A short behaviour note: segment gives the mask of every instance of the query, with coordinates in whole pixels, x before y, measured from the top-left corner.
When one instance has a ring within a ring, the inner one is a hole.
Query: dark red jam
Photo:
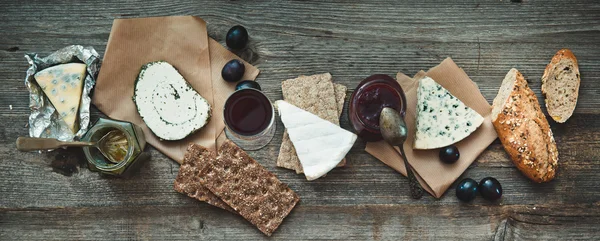
[[[380,74],[376,74],[367,78],[360,83],[352,95],[349,105],[349,118],[352,126],[355,132],[359,136],[366,141],[380,141],[382,138],[379,128],[379,119],[381,111],[384,107],[388,107],[398,110],[403,117],[405,112],[405,99],[404,94],[399,84],[391,76]]]
[[[224,118],[226,123],[231,130],[240,135],[249,136],[258,134],[267,128],[271,121],[273,113],[272,106],[269,100],[259,91],[252,89],[243,89],[235,92],[229,97],[224,107]]]

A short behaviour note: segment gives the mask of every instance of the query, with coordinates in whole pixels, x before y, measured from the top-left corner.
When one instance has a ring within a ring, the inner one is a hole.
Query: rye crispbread
[[[334,87],[335,96],[337,107],[338,119],[338,121],[341,116],[343,111],[344,103],[346,95],[347,87],[344,85],[336,83],[333,83]]]
[[[346,95],[347,87],[341,84],[335,83],[333,83],[338,113],[338,121],[343,111],[344,104]],[[295,164],[296,166],[295,170],[297,174],[299,174],[303,173],[303,169],[298,159],[298,163]],[[340,161],[340,162],[337,166],[337,167],[341,167],[345,166],[346,162],[345,158]],[[287,129],[285,132],[286,136],[287,134]],[[288,138],[289,140],[289,135]],[[294,152],[295,154],[295,149]]]
[[[294,79],[289,79],[282,82],[282,91],[284,100],[291,104],[303,109],[339,126],[339,118],[343,109],[346,90],[345,86],[332,83],[332,76],[328,73],[308,76],[300,76]],[[284,132],[282,143],[277,161],[277,166],[294,170],[298,173],[302,173],[302,168],[293,145],[286,131]],[[344,158],[338,166],[342,166],[346,163]]]
[[[200,171],[200,182],[213,193],[242,216],[257,227],[260,231],[269,236],[276,230],[283,220],[290,212],[299,200],[299,196],[285,184],[278,180],[276,176],[267,170],[231,141],[226,140],[219,149],[220,153],[216,160],[208,163],[205,168]]]
[[[202,169],[206,166],[206,164],[215,160],[217,156],[215,152],[196,144],[190,143],[184,157],[184,160],[174,183],[174,188],[177,192],[188,195],[188,196],[226,210],[233,212],[235,211],[201,184],[199,180],[200,179],[199,174]]]

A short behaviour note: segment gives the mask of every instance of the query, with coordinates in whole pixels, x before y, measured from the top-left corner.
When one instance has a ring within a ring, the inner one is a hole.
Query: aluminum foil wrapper
[[[24,56],[30,65],[26,72],[25,83],[30,93],[30,105],[31,113],[29,117],[29,134],[31,137],[54,138],[63,141],[71,141],[80,139],[88,130],[90,121],[90,105],[91,101],[90,94],[95,84],[100,67],[100,57],[93,47],[85,47],[78,45],[72,45],[59,50],[44,58],[40,58],[36,53],[29,53]],[[55,65],[75,62],[81,62],[87,64],[87,74],[84,82],[81,101],[79,107],[79,124],[80,128],[77,133],[73,134],[66,124],[60,117],[51,103],[37,83],[34,77],[36,73],[44,69]]]

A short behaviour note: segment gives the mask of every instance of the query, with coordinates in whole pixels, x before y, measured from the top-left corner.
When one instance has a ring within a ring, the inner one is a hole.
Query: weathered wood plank
[[[561,208],[550,208],[542,206],[492,206],[470,205],[452,206],[432,204],[425,205],[415,204],[411,205],[364,205],[352,207],[300,206],[293,211],[269,240],[297,240],[318,239],[355,240],[397,240],[401,239],[438,240],[486,240],[500,235],[508,240],[519,239],[566,239],[573,240],[599,238],[595,230],[600,219],[600,214],[597,209],[589,210],[590,206],[565,206]],[[128,240],[132,239],[155,240],[262,240],[267,238],[242,218],[234,214],[202,204],[194,204],[179,207],[143,206],[135,208],[121,207],[110,208],[100,207],[17,210],[8,210],[0,214],[0,223],[3,228],[0,232],[0,239],[51,240],[75,239],[80,240]]]

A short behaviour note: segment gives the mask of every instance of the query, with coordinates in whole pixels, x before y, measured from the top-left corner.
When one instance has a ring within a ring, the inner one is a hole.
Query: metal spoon
[[[407,138],[408,134],[408,130],[403,119],[397,111],[388,107],[384,107],[381,112],[379,122],[380,126],[380,130],[384,139],[392,146],[398,146],[400,150],[399,154],[404,161],[405,166],[410,188],[411,196],[415,199],[419,199],[423,196],[423,191],[413,172],[412,167],[407,160],[403,147],[403,145]],[[394,148],[396,152],[398,151]]]
[[[77,147],[92,146],[98,149],[110,162],[114,163],[118,163],[123,160],[120,157],[119,160],[111,154],[116,152],[107,150],[107,149],[111,148],[116,144],[123,144],[121,143],[115,143],[123,140],[123,134],[118,130],[112,130],[107,133],[103,136],[98,141],[94,142],[81,142],[83,141],[66,142],[51,138],[18,137],[17,142],[16,140],[17,149],[21,151],[27,151],[44,150],[55,149],[61,147]]]

